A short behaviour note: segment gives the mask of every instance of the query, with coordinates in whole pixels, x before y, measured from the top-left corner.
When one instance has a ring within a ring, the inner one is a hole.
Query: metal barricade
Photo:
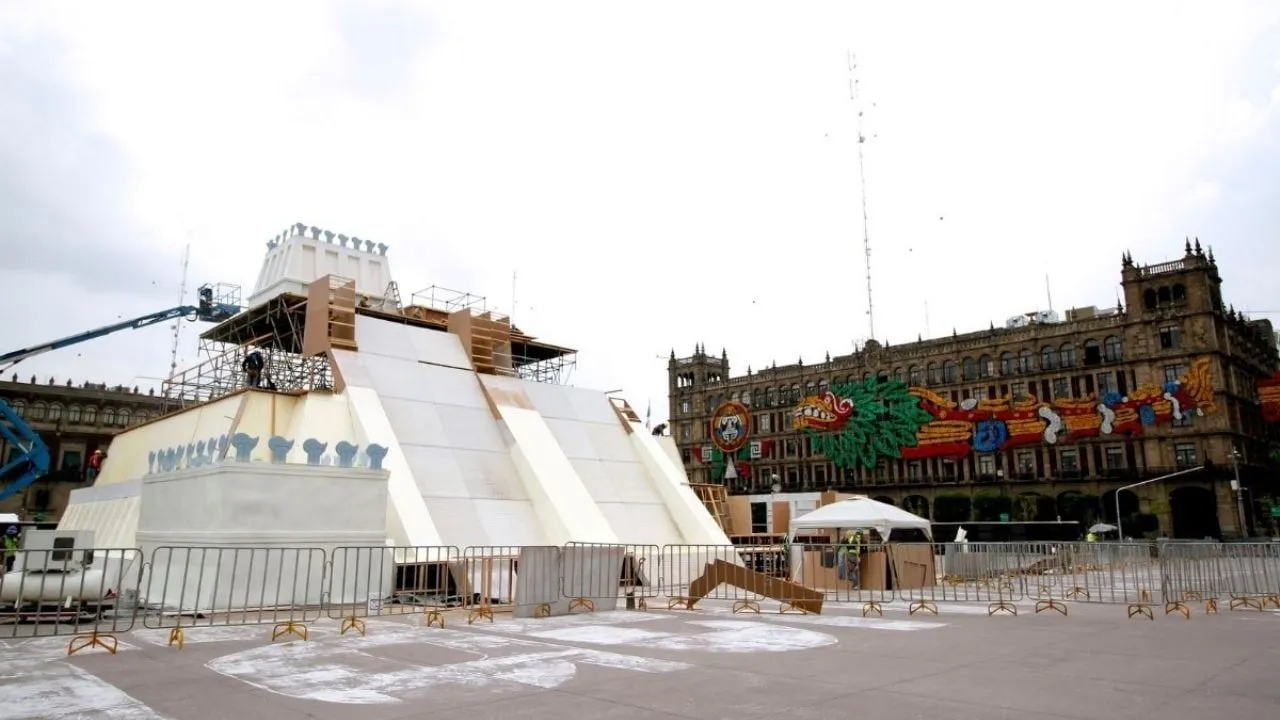
[[[325,599],[325,610],[329,617],[340,621],[340,635],[355,629],[362,636],[367,633],[366,617],[421,614],[425,625],[444,627],[444,611],[463,606],[461,554],[455,546],[355,546],[334,548],[331,553],[327,572],[328,582]]]
[[[162,546],[155,548],[144,571],[138,600],[146,628],[170,629],[169,644],[184,645],[186,629],[203,626],[273,625],[272,640],[292,635],[308,639],[307,625],[320,617],[325,593],[324,573],[326,562],[325,552],[320,548],[242,547],[185,547]]]
[[[130,631],[134,626],[140,573],[143,565],[141,551],[135,548],[119,549],[50,548],[6,551],[5,564],[10,568],[0,575],[0,637],[73,636],[68,645],[69,655],[87,647],[103,647],[114,655],[117,645],[115,634]]]
[[[468,625],[480,619],[487,619],[492,623],[494,612],[511,612],[518,616],[541,617],[551,615],[552,606],[561,600],[561,548],[556,546],[470,546],[463,549],[461,574],[463,605],[467,610]]]
[[[1230,610],[1245,609],[1265,610],[1271,604],[1280,610],[1280,543],[1270,542],[1243,542],[1221,544],[1222,558],[1219,571],[1225,593],[1231,597],[1229,606]]]
[[[938,602],[944,599],[940,584],[943,546],[939,544],[925,543],[889,543],[885,545],[887,551],[893,595],[898,599],[907,602],[909,615],[922,611],[938,614]]]
[[[611,610],[620,598],[625,600],[627,609],[647,609],[649,599],[658,596],[657,573],[661,551],[658,545],[572,542],[563,546],[560,557],[560,576],[561,598],[567,601],[566,613],[582,607],[592,612],[602,605]]]
[[[669,610],[678,607],[691,610],[702,600],[732,601],[731,609],[734,613],[746,611],[760,612],[760,601],[766,599],[764,592],[766,579],[785,573],[780,546],[688,545],[666,545],[662,550],[659,588]]]
[[[887,546],[876,544],[862,544],[857,554],[838,544],[796,544],[790,546],[787,558],[790,564],[789,579],[804,588],[819,592],[825,601],[859,606],[864,617],[871,613],[883,616],[883,604],[894,599],[891,580],[892,562]],[[804,591],[792,591],[797,596]]]
[[[1027,567],[1036,562],[1032,547],[1025,543],[960,542],[936,544],[936,557],[940,559],[941,581],[934,595],[943,602],[986,603],[990,614],[1001,612],[1017,615],[1017,602],[1025,597],[1023,578]]]

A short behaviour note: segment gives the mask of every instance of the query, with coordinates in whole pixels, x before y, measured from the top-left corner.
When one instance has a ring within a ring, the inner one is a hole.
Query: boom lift
[[[45,353],[109,335],[122,330],[135,329],[184,318],[189,321],[220,322],[233,316],[241,310],[237,302],[231,301],[233,296],[215,298],[213,285],[203,285],[198,290],[199,303],[195,306],[179,306],[19,350],[0,355],[0,373],[5,371],[24,360]],[[0,469],[0,482],[12,472],[20,470],[15,480],[0,488],[0,502],[20,492],[50,470],[50,452],[37,433],[4,401],[0,399],[0,435],[18,451]]]

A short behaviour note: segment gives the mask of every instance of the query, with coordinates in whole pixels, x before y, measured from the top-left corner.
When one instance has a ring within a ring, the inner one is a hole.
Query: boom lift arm
[[[5,371],[22,361],[31,357],[109,335],[122,330],[135,329],[182,318],[192,321],[219,322],[239,313],[239,305],[214,301],[212,286],[205,286],[199,288],[199,304],[194,306],[179,306],[66,337],[46,343],[14,351],[0,355],[0,372]],[[50,452],[39,436],[12,408],[0,399],[0,435],[17,451],[0,469],[0,481],[12,471],[22,468],[16,480],[0,487],[0,502],[23,490],[50,470]]]

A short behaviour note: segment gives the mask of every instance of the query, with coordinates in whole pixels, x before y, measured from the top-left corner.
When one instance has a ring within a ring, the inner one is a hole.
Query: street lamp
[[[1124,539],[1120,509],[1120,493],[1126,490],[1130,490],[1145,485],[1196,472],[1202,470],[1204,466],[1196,466],[1196,467],[1179,471],[1138,482],[1118,488],[1115,493],[1116,524],[1117,534],[1122,541]]]
[[[1238,527],[1242,538],[1248,538],[1245,506],[1243,496],[1243,492],[1240,481],[1239,468],[1239,462],[1242,456],[1238,449],[1233,448],[1229,455],[1232,464],[1234,476],[1231,485],[1235,495]]]

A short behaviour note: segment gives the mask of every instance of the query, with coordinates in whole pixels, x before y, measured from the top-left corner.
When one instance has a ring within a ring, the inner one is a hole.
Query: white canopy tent
[[[800,530],[827,530],[868,528],[875,529],[885,541],[891,540],[892,530],[919,529],[931,540],[931,526],[930,521],[889,504],[878,502],[862,495],[824,506],[791,521],[790,532],[792,540]]]

